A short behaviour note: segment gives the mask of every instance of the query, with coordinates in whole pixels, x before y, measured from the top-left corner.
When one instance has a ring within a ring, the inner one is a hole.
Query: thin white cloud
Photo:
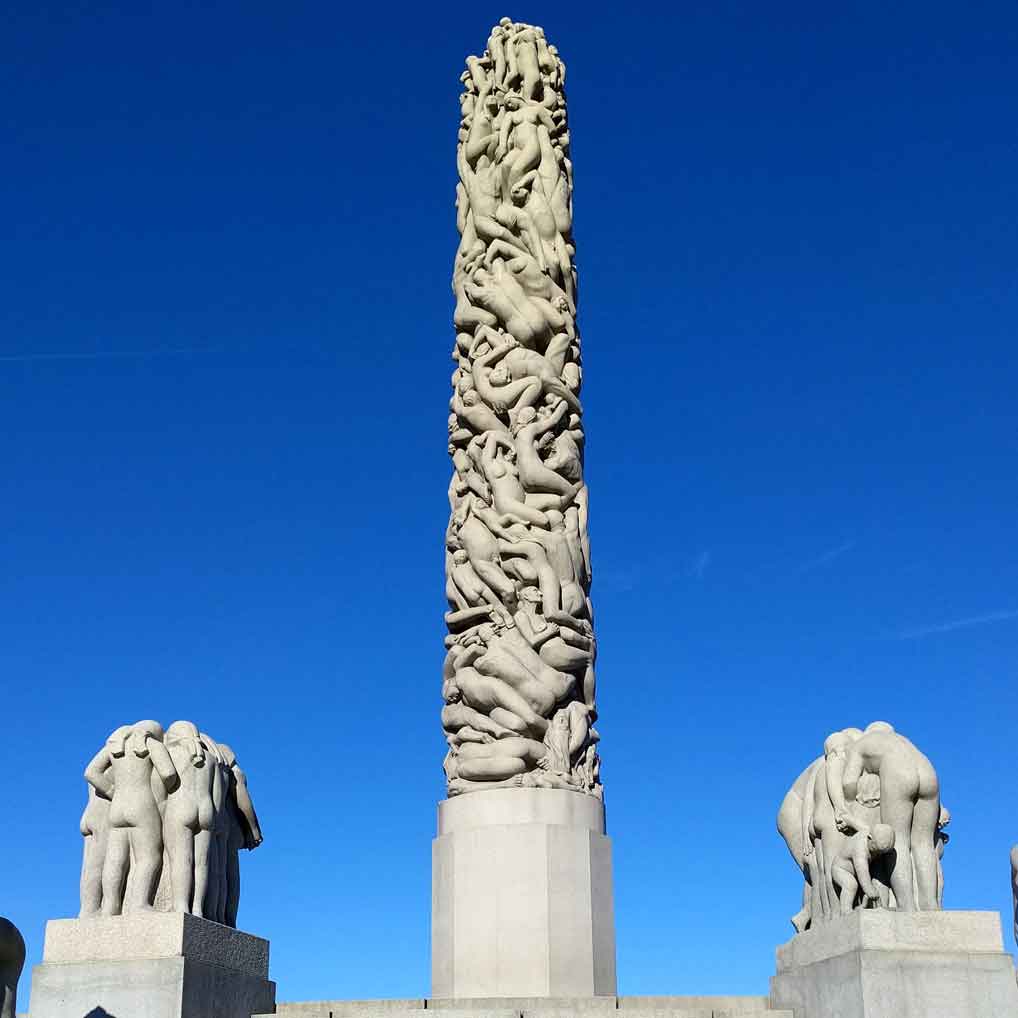
[[[904,631],[898,634],[899,639],[914,639],[934,634],[951,632],[956,630],[993,623],[1018,619],[1018,609],[1014,610],[1004,610],[992,612],[981,615],[952,620],[945,622]]]
[[[853,549],[857,543],[855,540],[851,540],[829,549],[820,555],[803,563],[797,568],[796,573],[801,574],[808,572],[826,565]]]
[[[62,353],[28,353],[8,355],[0,355],[0,362],[26,362],[68,360],[90,360],[124,358],[136,358],[214,353],[222,352],[217,348],[206,347],[204,348],[189,348],[119,351],[68,352]]]

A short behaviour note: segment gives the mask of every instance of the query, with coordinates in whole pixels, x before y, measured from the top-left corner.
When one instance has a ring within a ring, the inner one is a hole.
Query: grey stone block
[[[777,950],[777,973],[771,982],[770,1005],[791,1010],[799,1018],[1018,1018],[1018,996],[1010,956],[1003,951],[999,914],[974,912],[931,912],[905,913],[888,910],[859,910],[799,935]]]
[[[438,836],[433,843],[432,954],[432,990],[438,1006],[442,1000],[563,998],[585,1000],[602,995],[614,1001],[616,988],[614,928],[610,841],[605,837],[603,804],[595,798],[564,790],[515,788],[475,792],[442,802],[439,807]]]
[[[128,916],[81,920],[60,920],[48,922],[42,963],[33,970],[30,1018],[243,1018],[274,1011],[275,985],[268,980],[268,941],[189,915],[155,912]]]
[[[267,978],[269,965],[269,941],[225,926],[187,914],[155,911],[121,916],[52,920],[46,924],[43,963],[61,963],[154,959],[180,956],[194,961],[218,966],[256,977]]]

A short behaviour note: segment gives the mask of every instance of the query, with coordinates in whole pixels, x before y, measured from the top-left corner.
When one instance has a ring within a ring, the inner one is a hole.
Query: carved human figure
[[[93,785],[89,784],[87,803],[80,820],[79,828],[83,838],[83,855],[80,882],[80,908],[79,917],[84,918],[99,915],[102,903],[102,875],[108,839],[110,799],[100,794]]]
[[[458,755],[458,773],[461,778],[474,781],[500,781],[534,768],[545,755],[546,748],[544,743],[527,737],[511,736],[488,743],[471,743],[460,747]]]
[[[248,786],[247,777],[230,746],[219,742],[218,748],[229,779],[226,803],[225,881],[225,910],[223,920],[226,925],[236,929],[241,887],[240,876],[239,854],[241,849],[251,851],[261,845],[263,836]]]
[[[846,831],[855,830],[845,799],[853,799],[862,773],[876,774],[880,782],[880,819],[895,830],[895,863],[890,875],[891,885],[899,908],[908,911],[938,909],[937,864],[935,837],[940,811],[939,782],[933,765],[911,742],[884,722],[874,722],[849,749],[844,764],[828,762],[829,774],[828,784],[839,828]]]
[[[509,411],[510,421],[514,422],[524,408],[535,406],[548,392],[557,396],[579,413],[580,405],[576,397],[563,383],[545,357],[535,351],[524,348],[511,336],[494,337],[503,341],[473,361],[472,371],[474,384],[479,395],[493,408]]]
[[[539,588],[528,584],[519,590],[520,609],[514,616],[517,630],[531,648],[537,651],[542,661],[560,671],[582,674],[591,663],[593,656],[593,640],[592,627],[582,619],[578,630],[569,625],[560,625],[552,622],[542,613],[543,597]]]
[[[938,908],[943,909],[944,873],[943,875],[943,858],[947,843],[950,841],[950,835],[945,831],[951,820],[950,811],[942,804],[935,837],[935,849],[937,860],[937,896]]]
[[[483,713],[521,735],[542,735],[547,727],[547,720],[535,709],[530,701],[509,683],[497,676],[484,674],[469,665],[458,668],[453,679],[446,683],[444,695],[447,704],[455,704],[461,700],[473,709]]]
[[[108,838],[102,876],[102,915],[117,915],[126,910],[130,912],[151,910],[162,866],[162,823],[154,789],[170,793],[180,779],[162,741],[163,729],[156,721],[141,721],[116,729],[86,768],[85,779],[101,795],[110,799]],[[131,899],[125,902],[124,892],[129,870],[131,874]]]
[[[468,514],[455,533],[456,540],[461,548],[466,552],[469,563],[477,575],[489,588],[495,592],[502,604],[511,611],[515,609],[515,585],[502,568],[497,539],[488,527],[475,512],[468,510]],[[467,510],[474,508],[472,501]]]
[[[553,411],[542,416],[532,407],[523,408],[517,416],[514,438],[518,476],[526,492],[546,492],[562,495],[575,493],[575,481],[567,479],[542,461],[538,441],[552,432],[559,424],[568,411],[568,404],[562,399]]]
[[[175,721],[167,728],[164,743],[180,779],[178,787],[167,800],[163,816],[163,837],[171,869],[173,911],[205,917],[205,900],[210,881],[215,879],[212,839],[215,826],[215,806],[213,800],[213,786],[215,779],[215,761],[210,758],[196,725],[187,721]]]
[[[871,876],[871,862],[879,857],[885,856],[894,849],[895,833],[891,827],[879,822],[871,830],[860,825],[855,834],[845,838],[831,862],[831,874],[834,887],[838,890],[841,914],[848,914],[855,908],[857,895],[861,890],[864,908],[868,905],[878,906],[881,902],[880,891]]]
[[[8,918],[0,917],[0,1018],[16,1018],[17,1006],[17,987],[23,969],[26,956],[25,942],[20,932]]]
[[[816,771],[824,765],[824,757],[819,757],[803,770],[789,789],[781,803],[777,817],[777,828],[793,860],[803,876],[803,890],[802,907],[790,921],[797,932],[802,932],[810,926],[812,920],[819,922],[821,918],[819,885],[820,878],[807,827],[803,821],[806,797],[814,794]],[[806,845],[811,846],[807,855]]]
[[[462,284],[463,295],[473,310],[469,313],[465,308],[454,315],[455,324],[460,328],[470,325],[471,331],[478,323],[493,326],[499,324],[521,344],[529,349],[535,349],[544,344],[555,334],[572,329],[572,318],[566,298],[553,300],[528,293],[515,272],[504,257],[497,257],[492,260],[490,268],[479,265]],[[487,316],[477,315],[478,310],[487,312]]]
[[[570,540],[566,527],[566,516],[558,509],[548,509],[544,515],[548,529],[531,528],[524,537],[500,541],[497,548],[503,557],[522,556],[530,563],[537,578],[542,598],[544,616],[550,621],[582,632],[587,603],[581,580],[584,565],[577,546]]]
[[[541,132],[546,132],[550,136],[557,132],[557,126],[546,108],[541,104],[517,94],[507,94],[505,98],[496,156],[501,159],[502,173],[502,193],[505,198],[510,195],[514,186],[530,171],[539,165],[541,154]]]
[[[451,556],[451,561],[447,566],[447,598],[451,611],[461,611],[467,608],[488,605],[503,621],[509,616],[499,597],[480,577],[471,565],[468,553],[461,548],[454,551]]]

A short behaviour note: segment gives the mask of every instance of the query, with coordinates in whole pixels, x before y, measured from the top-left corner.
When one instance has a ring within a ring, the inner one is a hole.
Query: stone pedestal
[[[611,847],[605,831],[603,802],[591,796],[561,789],[520,788],[473,792],[439,803],[438,836],[433,843],[432,934],[432,998],[584,998],[616,994],[616,982]]]
[[[909,913],[878,909],[857,911],[795,937],[777,949],[777,973],[771,981],[770,1006],[791,1009],[798,1018],[1018,1018],[1018,991],[1010,956],[1004,952],[999,914],[992,912],[927,912]]]
[[[29,1018],[244,1018],[275,1010],[275,985],[268,980],[269,941],[187,914],[153,912],[119,917],[55,920],[47,923],[42,964],[33,969]]]

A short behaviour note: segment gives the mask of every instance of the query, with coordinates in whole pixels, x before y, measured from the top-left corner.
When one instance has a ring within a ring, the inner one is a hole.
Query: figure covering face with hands
[[[824,753],[806,768],[786,794],[778,814],[778,828],[804,878],[803,906],[792,921],[798,933],[857,908],[894,907],[904,911],[936,910],[942,907],[943,889],[942,855],[948,838],[944,830],[951,816],[941,804],[937,775],[930,761],[907,739],[885,722],[873,722],[864,730],[849,728],[831,734],[824,742]]]
[[[79,826],[84,839],[81,885],[81,918],[158,910],[184,912],[235,927],[239,889],[238,849],[257,847],[263,839],[244,776],[231,749],[212,740],[189,721],[176,721],[165,730],[155,721],[142,721],[116,729],[84,771],[90,794]]]
[[[572,175],[564,89],[565,67],[540,27],[503,19],[492,31],[484,55],[466,59],[458,151],[457,222],[461,236],[453,271],[455,345],[448,447],[454,467],[446,541],[447,655],[444,672],[442,724],[448,747],[444,765],[450,795],[499,787],[555,787],[601,797],[594,671],[596,653],[591,602],[587,489],[584,483],[580,353],[572,228]]]

